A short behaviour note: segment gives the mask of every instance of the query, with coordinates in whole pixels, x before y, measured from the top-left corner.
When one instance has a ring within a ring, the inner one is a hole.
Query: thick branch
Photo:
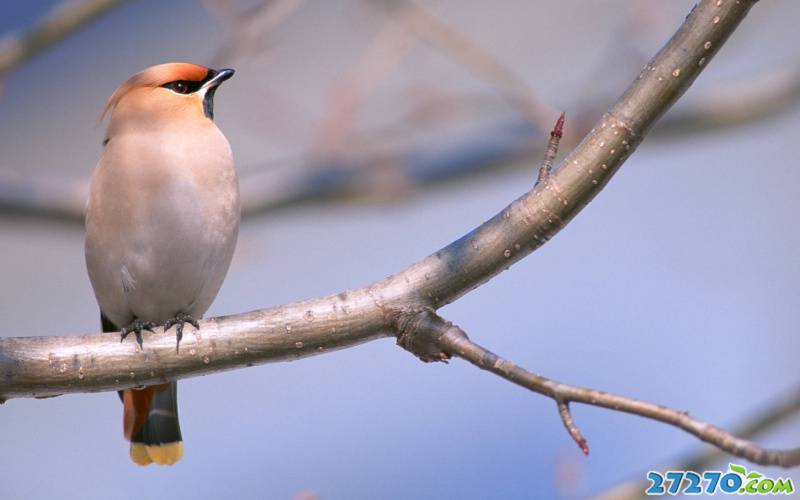
[[[198,333],[185,335],[179,354],[175,352],[173,334],[146,334],[143,352],[133,342],[121,344],[108,335],[0,339],[0,398],[42,396],[78,392],[101,391],[154,383],[259,363],[298,358],[394,334],[390,311],[406,311],[427,307],[438,309],[472,290],[542,245],[576,215],[601,189],[627,157],[634,151],[652,125],[686,90],[747,13],[753,1],[701,1],[665,47],[650,62],[630,88],[545,183],[511,203],[497,215],[452,244],[396,274],[362,289],[298,303],[203,321]]]

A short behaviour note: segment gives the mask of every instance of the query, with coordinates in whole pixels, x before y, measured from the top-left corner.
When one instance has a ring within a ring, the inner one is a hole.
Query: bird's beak
[[[225,68],[227,69],[215,70],[210,70],[210,78],[202,85],[201,90],[207,90],[215,88],[225,81],[229,79],[234,75],[235,71],[232,69]]]

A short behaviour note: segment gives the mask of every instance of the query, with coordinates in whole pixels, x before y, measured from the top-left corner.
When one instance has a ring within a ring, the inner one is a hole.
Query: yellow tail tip
[[[145,445],[141,443],[131,443],[130,450],[130,457],[134,463],[144,466],[153,463],[160,465],[173,465],[183,457],[183,442],[175,442],[162,445]]]
[[[130,457],[132,461],[138,465],[143,466],[149,465],[152,461],[144,445],[139,443],[131,443],[130,448]]]

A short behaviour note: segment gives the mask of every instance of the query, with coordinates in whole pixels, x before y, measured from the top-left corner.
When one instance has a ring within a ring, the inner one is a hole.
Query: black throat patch
[[[214,86],[206,91],[203,101],[203,107],[204,113],[206,117],[213,121],[214,115],[213,107],[214,103],[214,96],[218,86]],[[209,81],[217,75],[219,72],[213,69],[209,69],[204,79],[199,83],[202,85]]]
[[[212,87],[206,91],[203,101],[203,108],[205,116],[212,120],[213,120],[214,116],[213,108],[214,102],[214,97],[217,87]]]

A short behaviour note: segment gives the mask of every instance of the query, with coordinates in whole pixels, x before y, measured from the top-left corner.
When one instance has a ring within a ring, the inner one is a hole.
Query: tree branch
[[[184,336],[180,352],[175,352],[173,335],[160,331],[146,336],[143,350],[133,342],[117,343],[105,335],[0,339],[0,398],[49,396],[67,393],[102,391],[151,384],[265,362],[293,359],[349,346],[384,336],[397,336],[399,343],[425,360],[444,360],[454,354],[517,384],[554,399],[560,406],[563,422],[580,444],[581,438],[566,406],[570,402],[581,402],[636,414],[677,426],[717,446],[758,463],[788,465],[800,462],[800,451],[775,452],[759,448],[673,410],[603,392],[565,385],[528,372],[468,340],[464,332],[431,313],[481,285],[549,240],[597,194],[640,143],[650,128],[690,85],[745,16],[754,1],[705,0],[695,7],[675,35],[644,69],[622,97],[550,176],[476,229],[432,255],[383,280],[357,290],[303,302],[203,321],[200,330]]]
[[[744,438],[750,439],[773,429],[795,417],[800,413],[800,385],[782,395],[780,399],[762,408],[735,427],[731,434]],[[664,473],[668,471],[679,470],[703,471],[711,467],[716,463],[723,462],[726,458],[723,451],[718,448],[703,448],[669,465],[660,468]],[[600,500],[630,500],[647,498],[646,491],[650,482],[646,480],[632,480],[617,485],[594,497]]]
[[[744,17],[752,2],[727,2],[718,8],[713,1],[704,1],[695,9],[669,43],[660,51],[617,103],[542,187],[528,192],[478,228],[434,254],[396,274],[364,288],[314,300],[225,317],[202,321],[200,333],[183,340],[187,348],[175,355],[170,334],[148,335],[148,346],[143,353],[132,353],[134,345],[109,343],[106,336],[8,338],[0,339],[0,395],[4,398],[112,389],[150,383],[254,363],[281,360],[350,345],[393,333],[385,316],[385,310],[405,310],[421,307],[439,308],[473,289],[540,246],[551,237],[593,197],[640,142],[651,125],[675,101],[707,64],[697,65],[699,58],[709,59]],[[552,183],[559,186],[558,192],[549,188]],[[78,368],[83,367],[83,377],[79,378]]]
[[[573,420],[568,408],[569,402],[577,402],[642,416],[677,427],[726,452],[760,465],[777,465],[785,467],[800,465],[800,447],[788,450],[771,450],[763,448],[753,442],[738,438],[724,430],[691,417],[688,413],[626,397],[586,388],[565,384],[530,372],[510,361],[499,356],[470,340],[460,328],[444,320],[431,310],[425,309],[417,312],[399,313],[397,321],[402,334],[397,342],[426,361],[457,356],[484,370],[491,372],[509,381],[554,400],[557,404],[560,416],[568,432],[584,453],[588,455],[588,445]]]

